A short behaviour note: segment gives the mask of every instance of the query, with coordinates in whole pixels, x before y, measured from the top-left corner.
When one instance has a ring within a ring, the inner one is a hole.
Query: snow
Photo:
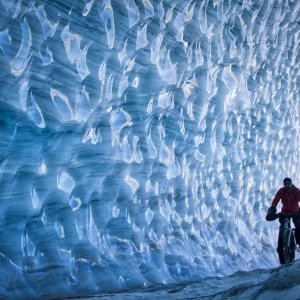
[[[259,291],[257,298],[283,297],[281,293],[297,293],[297,263],[278,268],[276,248],[278,222],[265,222],[265,214],[276,191],[282,184],[282,178],[289,176],[299,186],[300,152],[299,126],[300,122],[299,89],[299,24],[300,2],[291,0],[171,0],[92,0],[88,1],[0,0],[0,298],[18,299],[83,297],[113,293],[113,297],[124,296],[147,296],[167,297],[172,290],[172,297],[188,297],[198,292],[203,297],[250,297]]]
[[[133,300],[138,299],[203,299],[211,300],[232,299],[242,300],[255,299],[261,300],[268,299],[276,300],[283,299],[299,299],[300,291],[300,283],[299,279],[300,273],[300,260],[280,267],[269,269],[257,269],[253,271],[244,272],[240,271],[232,275],[225,277],[210,277],[194,282],[187,282],[183,284],[171,285],[160,285],[117,293],[97,295],[91,297],[81,298],[86,300],[99,299],[129,299]]]

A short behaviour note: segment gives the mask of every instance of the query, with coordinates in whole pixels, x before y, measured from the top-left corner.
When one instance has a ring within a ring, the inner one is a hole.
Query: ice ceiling
[[[0,212],[0,296],[27,297],[91,294],[106,291],[114,291],[156,283],[174,283],[215,275],[228,275],[235,271],[274,266],[277,262],[275,249],[277,225],[265,223],[264,215],[276,190],[285,175],[299,181],[299,84],[300,2],[289,0],[202,0],[161,0],[106,0],[76,1],[0,0]]]

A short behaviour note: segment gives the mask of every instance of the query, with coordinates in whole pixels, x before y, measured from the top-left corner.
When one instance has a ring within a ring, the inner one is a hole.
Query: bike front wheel
[[[278,246],[277,250],[280,263],[281,264],[285,264],[291,262],[295,259],[295,243],[294,232],[289,230],[280,230],[279,235],[278,242]]]

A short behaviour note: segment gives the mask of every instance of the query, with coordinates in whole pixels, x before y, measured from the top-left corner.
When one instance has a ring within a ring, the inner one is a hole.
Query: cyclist
[[[278,190],[272,202],[267,214],[266,218],[269,222],[275,219],[273,217],[276,213],[276,207],[281,199],[282,205],[281,212],[286,213],[300,212],[299,201],[300,203],[300,191],[292,182],[291,178],[286,177],[288,178],[284,178],[283,183],[284,186]],[[295,227],[295,236],[297,244],[300,245],[300,217],[292,217]],[[280,218],[279,221],[281,223],[283,222],[283,218]]]

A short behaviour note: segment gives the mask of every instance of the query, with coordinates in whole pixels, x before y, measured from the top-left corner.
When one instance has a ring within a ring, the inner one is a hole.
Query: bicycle
[[[274,220],[278,218],[281,219],[280,222],[277,251],[279,259],[280,264],[285,264],[291,262],[295,259],[296,244],[295,233],[295,228],[291,226],[291,219],[294,217],[300,217],[300,213],[278,213],[273,216]]]

